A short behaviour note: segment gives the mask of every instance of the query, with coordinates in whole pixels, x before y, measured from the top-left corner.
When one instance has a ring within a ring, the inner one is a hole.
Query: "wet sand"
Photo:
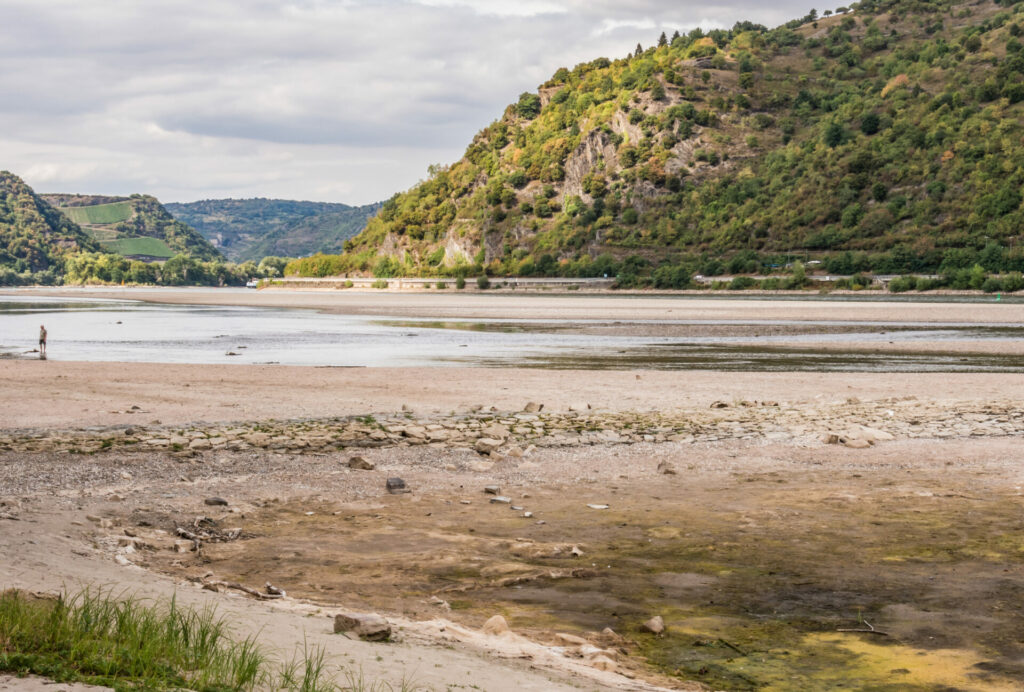
[[[559,293],[516,293],[397,292],[345,290],[341,291],[268,289],[244,291],[199,288],[177,289],[153,289],[68,287],[49,289],[21,290],[17,293],[134,300],[178,304],[219,305],[313,309],[342,314],[459,319],[646,320],[740,320],[751,321],[774,320],[905,323],[910,322],[948,322],[968,324],[1024,324],[1024,303],[1002,302],[982,297],[980,302],[934,302],[827,300],[759,300],[736,298],[696,298],[687,294],[668,295],[602,293],[582,295]]]

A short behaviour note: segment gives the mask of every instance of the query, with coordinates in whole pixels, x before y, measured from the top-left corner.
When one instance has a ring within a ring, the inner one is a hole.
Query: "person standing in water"
[[[44,325],[40,325],[39,342],[39,350],[41,355],[45,355],[46,353],[47,331]]]

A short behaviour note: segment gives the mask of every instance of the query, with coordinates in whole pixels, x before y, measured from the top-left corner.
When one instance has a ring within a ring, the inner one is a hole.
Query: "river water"
[[[827,371],[914,372],[937,371],[1024,372],[1024,357],[935,351],[911,354],[848,352],[835,348],[835,343],[865,344],[922,340],[941,345],[945,341],[1017,340],[1024,337],[1024,325],[985,326],[956,324],[813,323],[698,321],[639,322],[475,320],[464,322],[325,314],[311,310],[218,306],[172,305],[108,299],[0,295],[0,358],[34,358],[39,325],[45,324],[49,334],[49,360],[175,363],[222,363],[354,367],[466,365],[472,366],[607,369],[701,369],[767,371],[794,370]]]

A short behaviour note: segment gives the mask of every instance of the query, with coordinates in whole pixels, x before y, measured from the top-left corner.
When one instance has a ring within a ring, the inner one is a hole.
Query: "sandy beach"
[[[1019,468],[1024,374],[754,372],[444,368],[334,368],[1,360],[0,370],[0,517],[0,586],[53,592],[70,583],[99,583],[153,597],[177,594],[191,604],[216,603],[242,630],[262,630],[269,646],[286,657],[304,639],[323,645],[337,663],[395,685],[410,678],[425,689],[747,689],[751,679],[775,689],[812,689],[843,680],[890,689],[1012,690],[1024,672],[1014,595],[1024,592],[1019,524],[1024,478]],[[67,289],[46,294],[292,307],[360,314],[452,319],[667,320],[939,322],[991,325],[1024,324],[1024,305],[1006,304],[705,300],[678,297],[446,295],[261,291],[242,292]],[[380,612],[396,623],[398,644],[372,644],[331,634],[329,615],[345,608]],[[243,530],[245,539],[178,553],[173,532],[201,514]],[[285,587],[290,598],[272,603],[199,588],[212,580]],[[495,613],[505,616],[513,632],[487,635],[480,628]],[[657,638],[641,625],[652,615],[663,614],[668,633]],[[383,489],[388,477],[402,477],[413,492],[392,496]],[[496,485],[518,511],[489,501],[488,485]],[[859,634],[858,616],[887,635]],[[374,470],[349,469],[352,456],[364,456]],[[228,498],[224,508],[203,504],[211,496]]]

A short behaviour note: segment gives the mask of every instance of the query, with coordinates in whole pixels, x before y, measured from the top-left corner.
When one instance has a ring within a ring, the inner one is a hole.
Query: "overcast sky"
[[[429,164],[457,161],[474,134],[499,116],[507,104],[546,80],[558,68],[601,57],[622,57],[640,42],[650,46],[662,30],[727,27],[744,18],[774,27],[811,9],[807,1],[615,0],[296,0],[292,2],[200,0],[0,0],[0,167],[20,175],[38,191],[110,194],[151,193],[168,202],[227,197],[276,197],[362,204],[384,199],[422,179]]]

